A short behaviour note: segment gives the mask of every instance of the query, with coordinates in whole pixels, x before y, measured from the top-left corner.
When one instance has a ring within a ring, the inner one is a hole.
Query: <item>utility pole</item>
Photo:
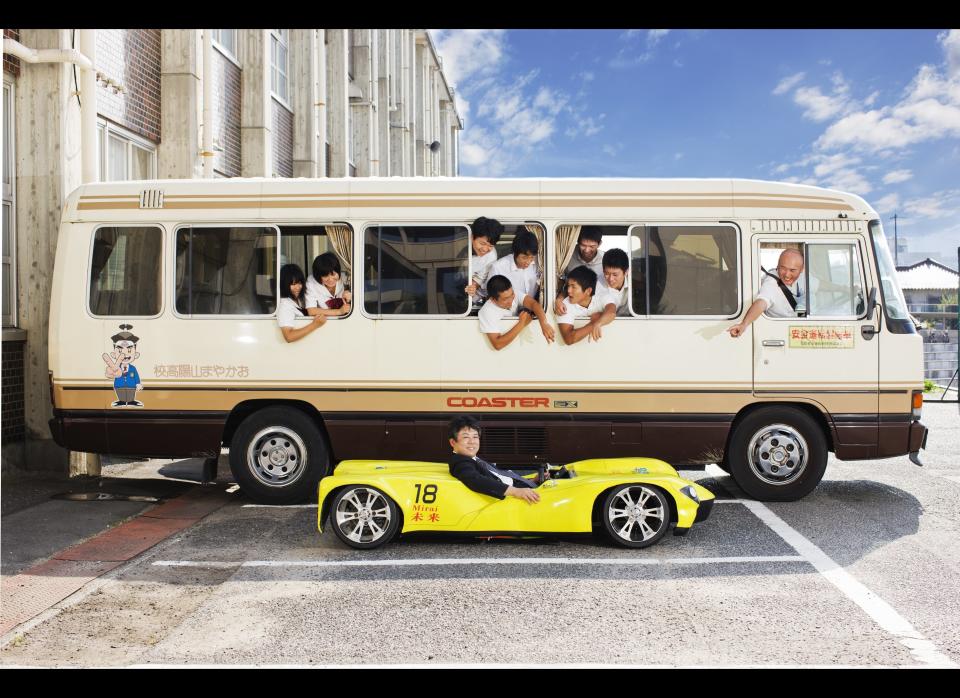
[[[897,224],[898,216],[896,212],[893,217],[895,228],[895,267],[899,267],[898,257],[899,249],[898,243]]]

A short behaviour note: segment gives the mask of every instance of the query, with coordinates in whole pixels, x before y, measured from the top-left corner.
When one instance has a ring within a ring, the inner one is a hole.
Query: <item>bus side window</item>
[[[177,312],[186,315],[270,315],[276,308],[276,289],[277,233],[275,228],[261,226],[239,227],[211,227],[195,226],[182,228],[177,231]]]
[[[96,316],[117,316],[124,317],[151,316],[159,314],[162,306],[161,277],[162,265],[157,262],[162,258],[162,229],[154,226],[108,226],[97,229],[94,235],[91,257],[89,295],[89,311]]]

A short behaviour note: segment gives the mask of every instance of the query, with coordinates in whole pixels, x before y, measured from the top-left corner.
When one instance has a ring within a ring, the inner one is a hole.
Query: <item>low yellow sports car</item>
[[[675,523],[675,535],[684,535],[694,523],[708,518],[715,496],[702,486],[680,477],[670,464],[651,458],[586,459],[563,466],[539,466],[539,478],[551,477],[536,489],[542,499],[534,505],[510,496],[503,500],[474,492],[450,474],[447,464],[403,461],[345,461],[319,483],[318,529],[322,532],[326,519],[340,540],[353,548],[368,549],[383,545],[402,533],[424,532],[455,533],[479,537],[496,536],[523,537],[605,531],[614,542],[627,547],[640,548],[655,544]]]

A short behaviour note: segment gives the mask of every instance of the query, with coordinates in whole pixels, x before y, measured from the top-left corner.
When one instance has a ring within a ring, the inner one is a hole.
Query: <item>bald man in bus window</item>
[[[750,307],[742,321],[726,330],[733,337],[738,337],[762,314],[777,318],[797,318],[798,295],[800,295],[799,280],[804,268],[804,255],[800,250],[790,248],[783,251],[779,258],[776,274],[766,273],[755,301]]]

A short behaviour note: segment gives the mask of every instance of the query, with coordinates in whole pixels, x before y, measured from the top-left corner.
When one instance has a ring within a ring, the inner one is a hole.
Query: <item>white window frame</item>
[[[97,181],[111,181],[104,178],[109,171],[109,136],[126,141],[126,163],[128,178],[121,181],[142,181],[130,179],[129,174],[132,170],[133,162],[133,146],[147,151],[150,155],[148,176],[144,179],[157,179],[157,146],[150,141],[134,134],[129,131],[102,119],[98,119],[98,147],[99,151],[98,164],[99,169]]]
[[[239,61],[239,52],[238,48],[239,38],[237,29],[211,29],[212,41],[214,47],[226,58],[239,67],[241,67]],[[233,48],[223,42],[224,32],[231,32],[233,37]]]
[[[8,300],[11,313],[2,315],[2,327],[16,327],[18,320],[18,309],[17,304],[18,290],[17,267],[16,182],[15,134],[14,121],[15,89],[13,80],[4,72],[3,87],[4,94],[3,105],[3,129],[9,147],[3,154],[5,166],[10,176],[9,182],[2,182],[2,202],[10,205],[10,229],[8,230],[9,248],[2,251],[2,263],[9,266],[8,287],[0,290]]]
[[[271,82],[271,96],[288,109],[292,111],[289,103],[290,87],[289,81],[290,63],[289,29],[270,29],[271,41],[270,60]],[[285,60],[281,66],[277,59],[280,46],[284,48]],[[282,84],[284,89],[282,95],[277,88]]]
[[[627,281],[628,287],[630,316],[623,316],[616,319],[632,319],[648,322],[665,320],[669,321],[698,320],[710,320],[721,322],[733,320],[739,317],[744,308],[744,299],[743,278],[744,260],[742,254],[743,233],[741,225],[735,221],[710,220],[693,222],[668,220],[664,221],[649,220],[628,225],[628,239],[632,238],[635,228],[656,227],[664,227],[675,228],[683,227],[704,228],[710,227],[721,228],[732,228],[736,235],[737,306],[735,312],[729,315],[679,315],[651,314],[648,307],[646,314],[638,314],[633,307],[633,291],[632,287],[633,271],[633,254],[627,254],[630,264]],[[645,258],[647,252],[643,250]]]

